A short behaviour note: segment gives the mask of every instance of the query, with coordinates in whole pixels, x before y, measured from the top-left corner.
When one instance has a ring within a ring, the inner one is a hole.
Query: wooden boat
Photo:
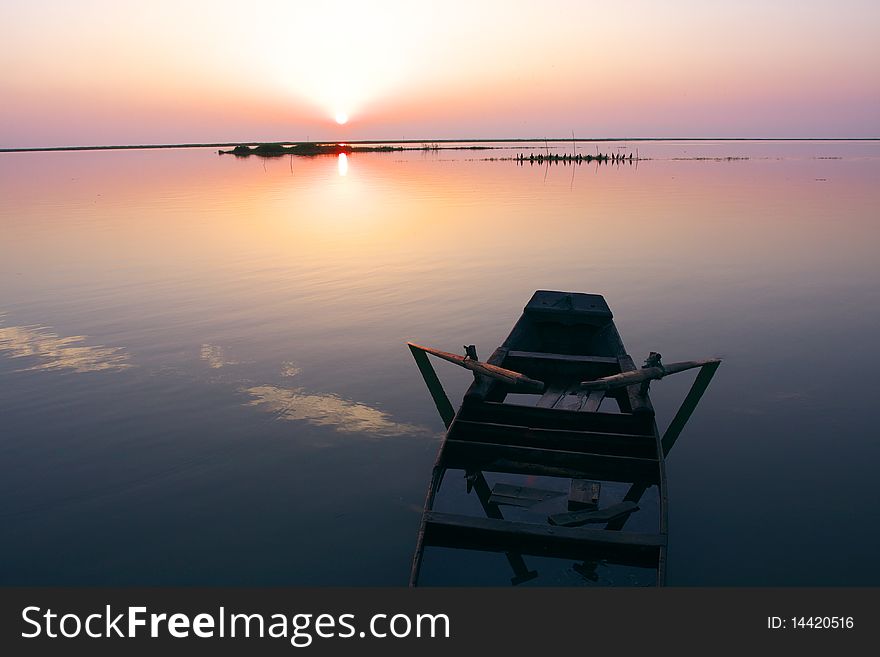
[[[504,343],[484,362],[479,361],[472,346],[464,357],[409,343],[448,430],[433,469],[418,536],[409,584],[496,584],[512,567],[514,585],[539,577],[539,570],[528,567],[526,557],[550,576],[538,581],[547,585],[590,584],[663,585],[665,574],[667,531],[667,502],[664,451],[648,392],[648,382],[667,373],[655,353],[646,368],[638,370],[624,347],[604,298],[594,294],[536,291]],[[475,376],[457,412],[453,410],[427,358],[428,353],[472,370]],[[719,361],[675,364],[712,370],[702,381],[704,390]],[[694,407],[702,390],[687,397]],[[684,426],[681,411],[672,424]]]

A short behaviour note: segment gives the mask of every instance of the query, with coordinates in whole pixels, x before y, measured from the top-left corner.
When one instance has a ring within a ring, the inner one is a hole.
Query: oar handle
[[[583,381],[579,384],[583,390],[607,390],[634,385],[648,381],[661,379],[668,375],[715,363],[719,363],[721,359],[707,359],[698,361],[687,361],[649,367],[644,367],[640,369],[625,372],[589,381]]]
[[[545,387],[544,382],[529,377],[521,373],[477,360],[467,356],[462,356],[436,349],[411,343],[407,343],[411,348],[420,350],[464,368],[510,385],[537,392],[542,392]]]

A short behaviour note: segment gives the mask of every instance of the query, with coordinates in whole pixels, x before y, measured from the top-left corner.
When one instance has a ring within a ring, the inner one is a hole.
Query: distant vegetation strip
[[[604,142],[673,142],[677,141],[700,142],[714,141],[733,142],[759,142],[778,141],[782,142],[815,141],[843,142],[854,141],[879,141],[879,137],[835,138],[716,138],[671,137],[663,138],[641,137],[606,137],[602,138],[572,137],[550,138],[539,137],[535,138],[429,139],[345,140],[344,144],[355,145],[433,144],[480,144],[503,143],[562,143],[583,142],[587,143]],[[255,141],[239,142],[219,142],[197,143],[118,145],[66,146],[0,148],[0,152],[33,152],[156,149],[191,148],[233,148],[241,145],[255,147],[265,143]],[[284,145],[329,143],[327,142],[273,142]]]
[[[252,155],[263,157],[274,157],[288,155],[308,156],[345,154],[363,152],[388,152],[409,151],[470,150],[489,150],[496,147],[475,145],[463,146],[441,146],[436,143],[424,143],[419,146],[406,146],[386,144],[370,145],[352,145],[348,143],[327,143],[305,142],[296,144],[286,145],[282,143],[265,143],[253,146],[243,144],[237,145],[232,150],[218,150],[219,154],[230,154],[240,157],[246,157]]]

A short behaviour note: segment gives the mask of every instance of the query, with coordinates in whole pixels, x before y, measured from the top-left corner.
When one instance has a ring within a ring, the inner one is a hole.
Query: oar
[[[647,367],[579,383],[582,390],[609,390],[621,387],[626,387],[651,380],[660,379],[664,376],[715,363],[720,363],[720,359],[709,359],[697,361],[686,361],[651,367]]]
[[[541,381],[532,379],[521,373],[477,360],[467,356],[463,356],[411,343],[407,343],[411,349],[417,349],[475,372],[511,385],[541,393],[546,385]]]

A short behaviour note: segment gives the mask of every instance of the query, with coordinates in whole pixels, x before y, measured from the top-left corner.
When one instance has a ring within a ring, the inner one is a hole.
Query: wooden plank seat
[[[472,441],[466,441],[447,438],[441,460],[442,467],[462,469],[581,478],[632,483],[640,482],[649,485],[659,483],[661,474],[658,460],[652,459],[607,455]]]
[[[551,429],[465,420],[458,420],[450,434],[450,439],[514,445],[547,449],[557,449],[585,453],[655,459],[659,458],[656,437],[639,434],[619,434],[561,429]]]
[[[601,558],[613,563],[657,568],[660,549],[666,545],[666,536],[662,534],[648,534],[583,527],[565,527],[427,511],[424,518],[424,539],[426,545],[504,552],[513,549],[518,553],[577,559]]]
[[[507,359],[544,360],[548,360],[560,363],[597,364],[619,366],[618,359],[616,356],[612,357],[592,356],[563,354],[559,354],[543,352],[537,352],[512,350],[507,353]]]
[[[459,412],[459,419],[493,423],[545,428],[599,431],[609,433],[654,435],[653,417],[623,413],[618,414],[597,412],[589,413],[555,408],[551,409],[488,401],[475,401],[463,404]]]
[[[620,365],[617,356],[590,356],[571,354],[562,354],[534,351],[510,350],[505,355],[503,359],[503,367],[522,372],[546,382],[553,379],[567,379],[573,386],[583,380],[597,378],[619,373]]]

